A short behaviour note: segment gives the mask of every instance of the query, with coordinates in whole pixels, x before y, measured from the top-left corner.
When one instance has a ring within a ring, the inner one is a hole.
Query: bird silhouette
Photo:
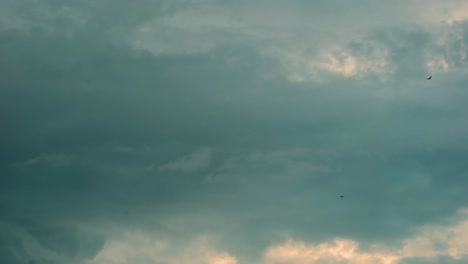
[[[342,198],[345,196],[341,195],[339,196]]]
[[[431,76],[427,78],[427,80],[431,80],[432,76]]]

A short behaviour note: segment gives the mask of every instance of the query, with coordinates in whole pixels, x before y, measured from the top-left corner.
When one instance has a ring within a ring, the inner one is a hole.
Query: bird
[[[339,196],[342,198],[345,196],[341,195]]]
[[[427,80],[431,80],[432,76],[431,76],[427,78]]]

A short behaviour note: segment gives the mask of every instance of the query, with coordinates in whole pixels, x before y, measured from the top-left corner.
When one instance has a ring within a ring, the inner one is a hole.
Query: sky
[[[455,264],[468,262],[468,107],[468,2],[460,0],[348,0],[309,1],[305,0],[237,0],[103,0],[99,1],[43,0],[0,0],[0,263],[15,264],[433,264]]]

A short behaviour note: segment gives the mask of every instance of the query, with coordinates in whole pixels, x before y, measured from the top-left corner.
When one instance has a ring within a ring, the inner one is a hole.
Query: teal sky
[[[441,264],[468,263],[468,2],[460,0],[400,0],[390,1],[362,0],[292,1],[143,0],[60,1],[0,0],[0,263],[13,264]]]

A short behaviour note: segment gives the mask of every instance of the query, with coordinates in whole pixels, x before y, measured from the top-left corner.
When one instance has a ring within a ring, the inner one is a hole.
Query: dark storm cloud
[[[146,1],[138,5],[123,2],[77,3],[52,1],[45,4],[29,3],[23,6],[7,1],[11,17],[23,22],[23,29],[10,28],[0,31],[0,100],[2,127],[0,142],[0,191],[2,263],[80,263],[102,250],[112,228],[138,228],[177,240],[201,233],[221,234],[233,252],[253,258],[269,245],[291,237],[318,242],[339,236],[352,238],[366,245],[375,242],[397,243],[417,226],[443,221],[468,202],[464,197],[468,131],[463,103],[467,96],[464,77],[446,81],[442,93],[438,76],[431,82],[425,81],[424,50],[431,49],[430,34],[422,29],[383,29],[368,36],[390,49],[390,60],[397,68],[387,83],[338,77],[325,83],[290,83],[281,75],[270,78],[260,78],[278,70],[271,59],[260,54],[256,43],[249,45],[222,43],[202,53],[153,55],[148,51],[132,48],[128,38],[139,25],[162,14],[170,14],[179,8],[189,6],[189,2],[179,2],[175,5]],[[348,47],[352,53],[367,55],[366,44],[355,42]],[[452,58],[457,50],[448,48],[444,56]],[[452,59],[454,67],[463,68],[465,62]],[[104,227],[97,232],[82,226]],[[381,90],[390,97],[378,97]]]

